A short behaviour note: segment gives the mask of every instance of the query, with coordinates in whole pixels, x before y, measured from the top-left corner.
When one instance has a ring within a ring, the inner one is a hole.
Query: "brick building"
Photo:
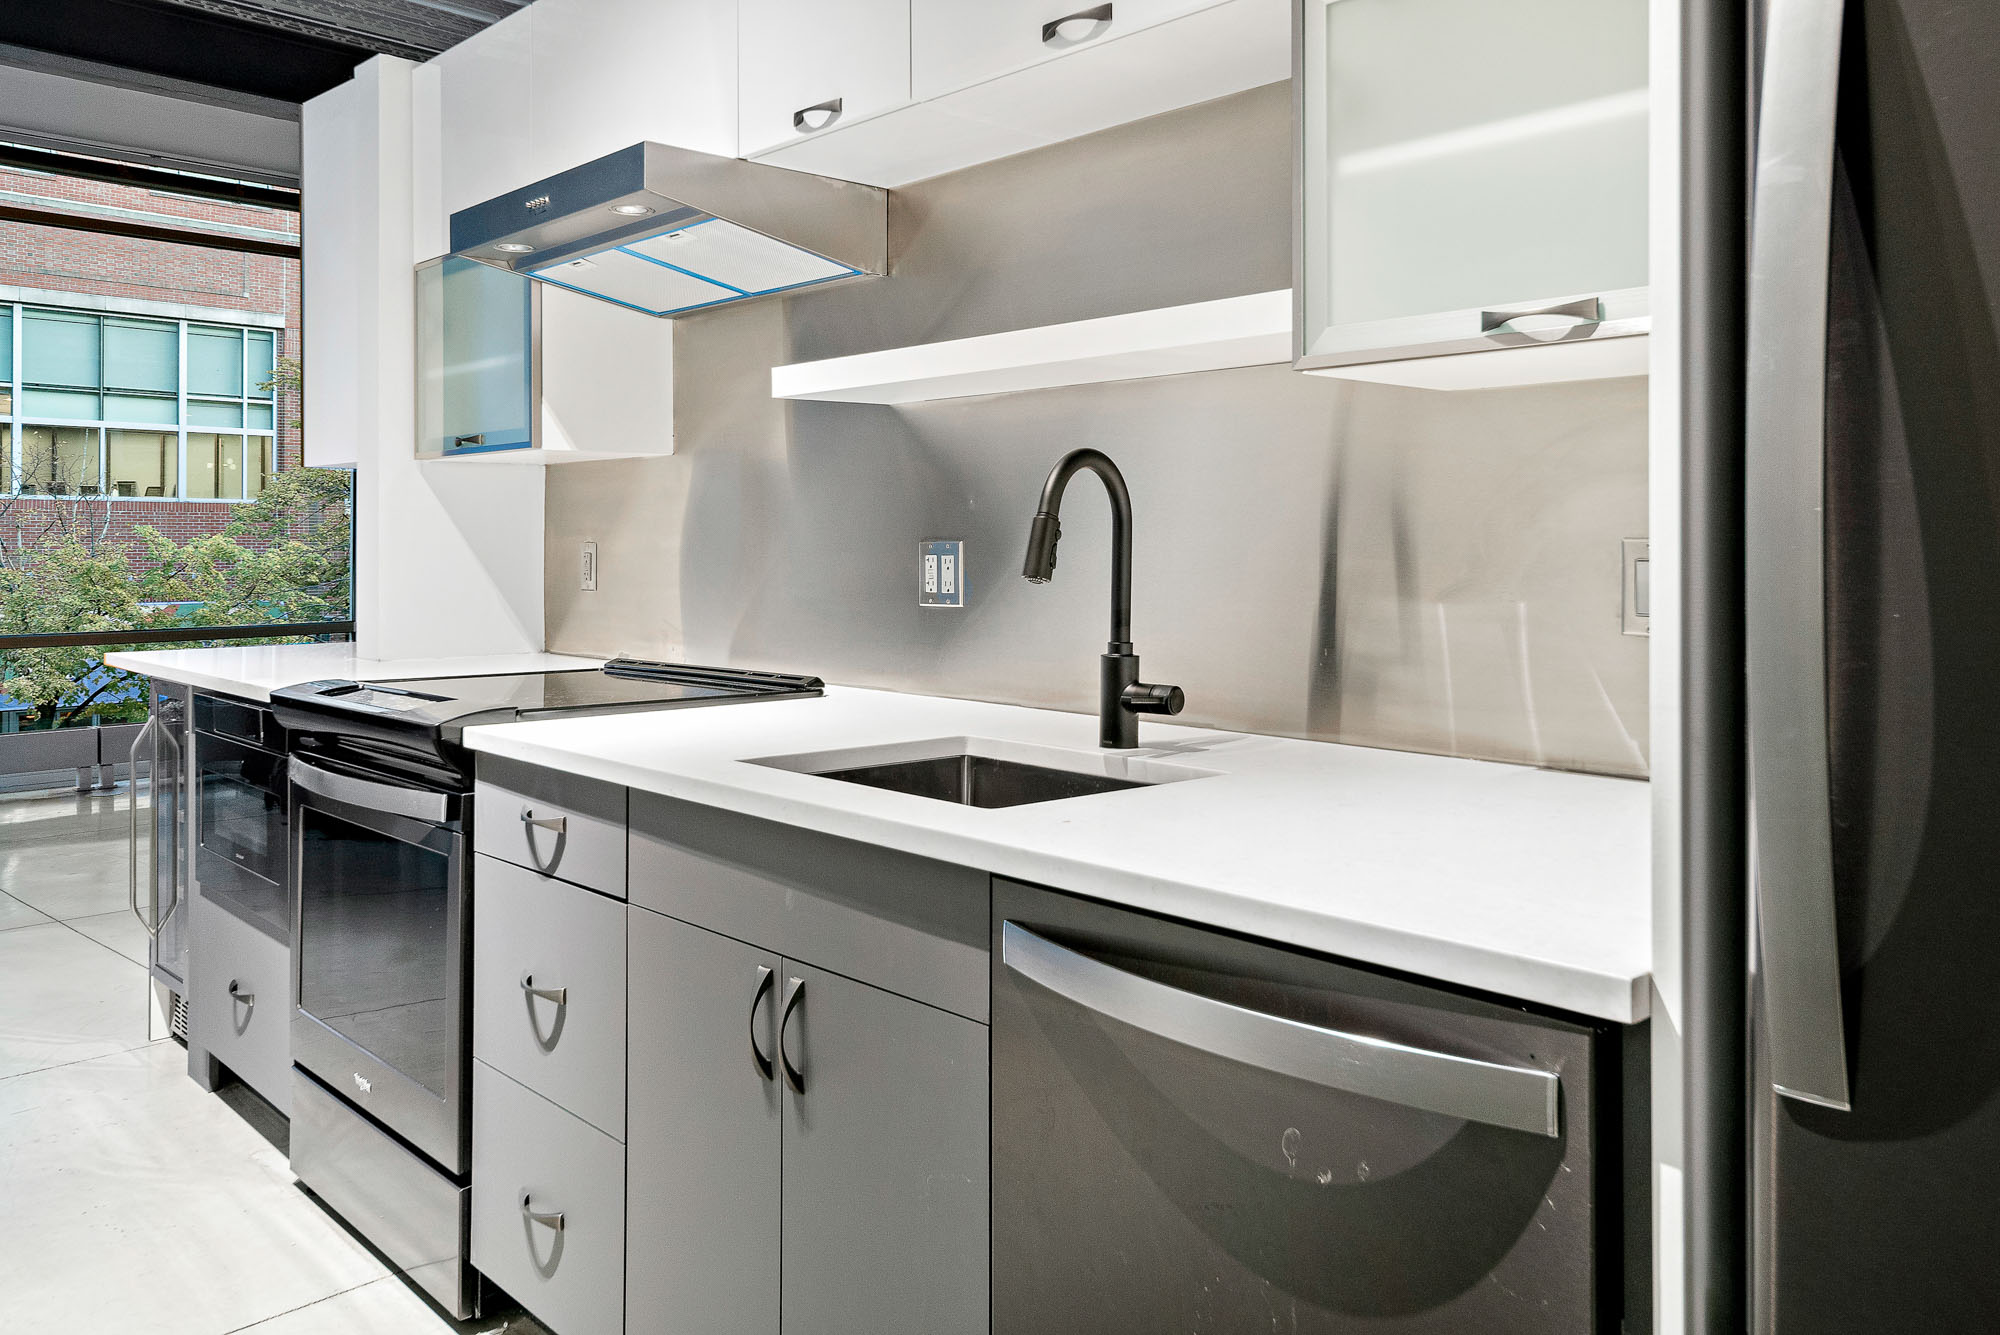
[[[149,525],[179,542],[224,528],[236,503],[255,496],[268,469],[296,467],[300,457],[296,394],[266,395],[255,388],[271,358],[299,355],[300,281],[298,259],[12,221],[0,223],[0,401],[0,540],[16,546],[61,510],[77,515],[106,543],[128,543],[136,526]],[[120,223],[186,228],[247,240],[297,243],[297,213],[0,166],[0,203]],[[242,349],[235,381],[229,380],[231,348]],[[36,463],[59,457],[63,465],[37,475]]]

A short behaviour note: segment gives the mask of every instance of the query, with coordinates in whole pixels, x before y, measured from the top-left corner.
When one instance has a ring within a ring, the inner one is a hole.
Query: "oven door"
[[[285,887],[287,797],[285,756],[199,729],[194,733],[197,828],[196,876],[203,895],[282,942],[290,943],[290,897]]]
[[[295,756],[291,760],[290,836],[294,893],[294,1061],[453,1175],[464,1175],[469,1162],[468,1059],[469,866],[464,817],[469,797],[403,784]]]

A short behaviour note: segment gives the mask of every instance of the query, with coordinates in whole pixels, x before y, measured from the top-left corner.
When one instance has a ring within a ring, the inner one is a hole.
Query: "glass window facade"
[[[0,303],[0,490],[45,495],[98,495],[121,499],[176,498],[245,502],[260,495],[276,466],[276,404],[270,381],[281,353],[281,330]]]

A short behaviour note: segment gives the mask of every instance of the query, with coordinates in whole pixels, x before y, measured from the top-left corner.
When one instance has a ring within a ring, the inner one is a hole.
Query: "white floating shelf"
[[[1293,359],[1291,325],[1293,292],[1283,290],[777,367],[771,370],[773,398],[883,404],[899,404],[1289,362]]]
[[[773,398],[892,405],[1292,362],[1292,291],[1285,290],[776,367],[771,372]],[[1641,318],[1613,337],[1517,346],[1460,354],[1377,362],[1314,370],[1315,375],[1438,390],[1483,389],[1647,375],[1649,321]]]

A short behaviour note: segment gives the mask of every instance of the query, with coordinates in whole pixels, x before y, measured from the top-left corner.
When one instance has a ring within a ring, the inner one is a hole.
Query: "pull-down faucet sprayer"
[[[1184,707],[1184,693],[1176,686],[1146,684],[1139,681],[1139,660],[1131,640],[1132,507],[1127,485],[1114,461],[1098,450],[1083,447],[1064,456],[1048,475],[1030,532],[1022,576],[1034,583],[1046,583],[1052,578],[1060,534],[1059,509],[1070,477],[1086,469],[1098,475],[1108,491],[1113,511],[1110,639],[1101,661],[1100,744],[1104,748],[1131,749],[1138,747],[1138,716],[1143,713],[1175,715]]]

